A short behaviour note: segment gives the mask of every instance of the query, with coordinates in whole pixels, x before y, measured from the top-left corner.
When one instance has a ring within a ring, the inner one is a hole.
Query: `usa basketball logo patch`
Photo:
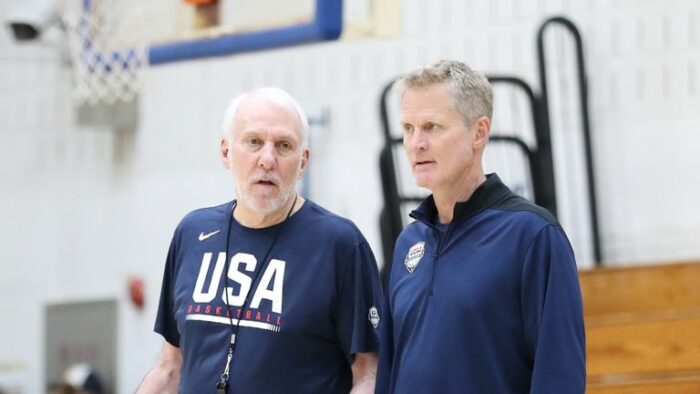
[[[369,308],[368,319],[374,328],[376,329],[378,326],[380,319],[377,308],[373,306]]]
[[[424,254],[425,248],[425,242],[418,242],[412,246],[409,250],[404,263],[406,268],[409,273],[413,272],[420,261]]]

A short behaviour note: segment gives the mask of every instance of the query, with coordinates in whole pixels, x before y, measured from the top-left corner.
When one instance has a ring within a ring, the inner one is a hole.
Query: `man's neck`
[[[464,202],[469,200],[474,192],[486,179],[485,175],[481,172],[476,174],[465,177],[464,181],[454,187],[444,190],[439,190],[433,191],[433,196],[438,213],[439,223],[450,223],[453,218],[455,205],[459,202]]]
[[[278,209],[269,213],[261,213],[253,209],[243,202],[239,202],[236,207],[233,214],[235,219],[243,226],[251,228],[264,228],[272,226],[282,222],[286,219],[291,209],[292,210],[291,214],[292,214],[299,210],[304,203],[304,198],[295,194]],[[291,207],[293,203],[295,207]]]

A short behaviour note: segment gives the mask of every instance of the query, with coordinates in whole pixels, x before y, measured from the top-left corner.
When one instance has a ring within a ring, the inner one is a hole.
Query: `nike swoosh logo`
[[[198,236],[199,241],[203,241],[220,232],[220,230],[217,230],[206,234],[202,233],[200,233],[199,238]]]

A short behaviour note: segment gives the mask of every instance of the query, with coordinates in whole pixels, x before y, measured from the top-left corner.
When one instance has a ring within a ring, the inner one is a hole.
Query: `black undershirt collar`
[[[486,175],[486,181],[479,185],[467,201],[455,203],[453,218],[450,224],[457,222],[462,222],[485,208],[492,206],[499,201],[511,194],[510,189],[502,183],[497,174],[494,173]],[[430,195],[420,204],[418,208],[411,212],[410,216],[434,228],[436,223],[439,223],[438,218],[438,214],[433,195]]]

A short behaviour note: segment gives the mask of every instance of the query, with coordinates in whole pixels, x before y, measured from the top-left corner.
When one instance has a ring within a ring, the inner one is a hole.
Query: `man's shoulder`
[[[189,212],[182,219],[181,223],[187,224],[196,223],[202,221],[206,221],[214,219],[220,219],[223,217],[227,218],[227,212],[230,212],[232,207],[232,201],[230,201],[219,205],[208,207],[199,208]]]
[[[309,225],[311,229],[323,235],[335,237],[349,238],[358,241],[365,241],[359,229],[353,221],[329,210],[310,200],[307,200],[308,207],[305,217],[305,224]]]
[[[507,196],[490,207],[490,209],[499,210],[505,213],[511,213],[517,215],[517,217],[534,225],[543,227],[549,225],[559,226],[559,223],[554,215],[548,210],[536,204],[517,194],[512,193]]]
[[[514,236],[513,240],[519,239],[523,242],[522,245],[529,245],[536,240],[551,234],[558,233],[558,238],[568,245],[568,239],[564,230],[554,215],[548,210],[520,196],[514,194],[491,207],[492,211],[498,212],[494,217],[495,223],[499,228],[508,229],[508,234],[520,234]]]
[[[196,209],[186,214],[181,220],[176,229],[176,233],[206,232],[225,231],[224,227],[230,211],[232,207],[232,201],[215,206]]]

